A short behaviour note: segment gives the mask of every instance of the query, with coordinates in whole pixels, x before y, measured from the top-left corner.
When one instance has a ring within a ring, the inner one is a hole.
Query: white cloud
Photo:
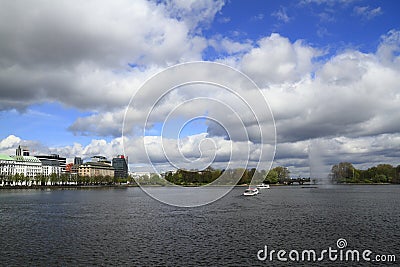
[[[219,22],[223,24],[228,23],[232,20],[231,19],[230,17],[221,17],[223,18],[219,18],[218,21]]]
[[[260,21],[264,19],[264,14],[260,13],[256,15],[251,18],[252,20],[256,21]]]
[[[341,5],[345,5],[343,6],[349,5],[353,2],[357,1],[359,0],[301,0],[300,3],[300,4],[305,5],[311,4],[324,5],[330,6]]]
[[[381,37],[382,41],[378,47],[377,54],[377,55],[379,59],[384,65],[393,69],[395,69],[399,70],[400,66],[400,57],[398,53],[400,50],[400,31],[396,30],[391,30],[386,34]]]
[[[23,109],[33,103],[51,101],[58,101],[81,109],[108,108],[125,104],[125,99],[130,97],[130,90],[125,85],[130,82],[135,74],[128,65],[140,66],[140,70],[166,66],[174,63],[201,59],[201,53],[207,45],[205,38],[193,33],[187,21],[174,17],[173,11],[177,9],[147,1],[86,1],[79,5],[69,1],[43,1],[29,2],[17,1],[4,3],[0,12],[0,33],[2,40],[0,47],[0,109]],[[191,6],[198,6],[199,16],[196,17],[196,25],[212,18],[221,6],[220,2],[191,3]]]
[[[299,41],[292,43],[287,39],[275,34],[260,40],[258,47],[252,49],[234,63],[259,84],[269,85],[262,90],[270,104],[275,117],[279,142],[306,140],[328,136],[344,135],[352,137],[394,133],[400,130],[397,122],[400,97],[397,88],[399,73],[398,57],[394,51],[399,48],[396,32],[392,31],[389,35],[385,36],[376,54],[367,54],[354,50],[348,50],[334,56],[326,62],[313,64],[313,58],[321,52]],[[246,111],[229,93],[222,90],[207,90],[203,87],[181,90],[168,95],[165,101],[160,102],[150,118],[150,125],[164,120],[170,111],[185,101],[197,96],[211,97],[225,103],[239,113],[252,140],[256,140],[257,132],[253,125],[251,116],[246,119]],[[116,136],[120,133],[124,110],[101,113],[77,120],[71,129],[77,132],[92,132],[102,135],[111,133]],[[223,109],[220,105],[198,101],[182,107],[173,115],[188,118],[206,113],[219,118],[231,129],[231,137],[235,140],[243,140],[242,134],[233,129],[241,129],[234,116],[225,116],[231,112]],[[127,121],[131,127],[137,126],[142,129],[147,107],[153,104],[152,99],[157,99],[158,90],[147,90],[136,103],[137,107],[128,113]],[[218,126],[209,124],[210,135],[226,134],[220,131]],[[241,92],[257,103],[259,95],[248,92]],[[219,75],[215,73],[208,76],[210,77]],[[262,122],[261,126],[270,127]]]
[[[18,137],[10,136],[0,141],[0,144],[8,143],[12,145],[0,148],[0,154],[15,155],[15,149],[19,144],[26,145],[31,149],[32,154],[57,153],[66,158],[69,163],[77,156],[87,159],[95,155],[103,155],[110,159],[123,152],[123,143],[125,147],[125,151],[131,165],[131,171],[154,171],[150,161],[158,172],[171,170],[177,167],[189,169],[201,169],[207,167],[211,162],[214,167],[223,169],[228,167],[233,168],[244,167],[247,161],[249,168],[256,166],[260,153],[258,145],[246,142],[226,140],[220,137],[210,137],[205,133],[186,137],[179,140],[153,136],[129,138],[116,138],[109,141],[102,139],[95,139],[86,145],[75,143],[69,146],[57,147],[46,147],[34,141],[22,140]],[[276,156],[273,166],[288,166],[293,177],[309,177],[311,172],[327,175],[333,165],[343,161],[351,162],[358,168],[365,169],[381,163],[387,163],[395,166],[399,165],[400,151],[396,148],[400,147],[400,133],[363,137],[356,137],[352,138],[343,136],[293,142],[278,143]],[[267,154],[272,152],[270,145],[264,147],[263,153]],[[13,139],[21,140],[17,142],[8,142]],[[204,143],[204,139],[209,141]],[[267,161],[267,157],[262,158]]]
[[[291,19],[287,14],[286,9],[284,7],[280,7],[280,9],[276,11],[271,14],[274,18],[275,17],[280,21],[286,23],[288,23]]]
[[[15,136],[16,135],[10,135],[4,139],[0,141],[0,150],[8,150],[8,149],[16,147],[21,141],[21,139],[20,138]]]
[[[201,1],[191,0],[168,0],[166,6],[166,8],[172,17],[177,18],[184,21],[188,26],[191,29],[198,32],[205,28],[207,28],[214,18],[216,13],[220,11],[224,4],[224,1],[220,0],[212,1],[214,0],[205,0]]]
[[[243,53],[247,52],[253,48],[252,44],[250,40],[240,42],[234,41],[226,37],[223,37],[219,35],[220,36],[216,36],[209,40],[209,45],[215,49],[215,50],[221,54],[226,53],[230,55],[239,53]]]
[[[365,19],[370,20],[378,16],[383,14],[381,7],[372,8],[368,6],[358,6],[354,7],[354,13],[359,16],[360,16]]]
[[[292,43],[286,38],[275,33],[263,38],[258,41],[257,47],[255,47],[248,53],[244,55],[241,61],[241,69],[258,83],[262,87],[269,84],[289,82],[295,82],[301,80],[304,76],[308,76],[313,67],[312,62],[313,58],[319,55],[319,51],[305,44],[300,39],[294,43]]]

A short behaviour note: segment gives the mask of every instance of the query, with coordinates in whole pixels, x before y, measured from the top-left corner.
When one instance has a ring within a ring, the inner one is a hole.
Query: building
[[[107,162],[111,163],[107,160],[107,158],[103,156],[92,156],[91,158],[91,162]]]
[[[41,161],[43,170],[42,174],[46,176],[50,176],[51,174],[55,174],[58,176],[65,172],[66,164],[66,159],[65,157],[61,157],[57,154],[53,154],[49,155],[36,155],[35,157],[39,159]]]
[[[27,147],[18,146],[15,156],[10,156],[0,155],[0,179],[1,177],[0,185],[12,185],[16,182],[22,185],[28,185],[35,181],[36,177],[42,174],[42,165],[40,160],[35,157],[29,155],[29,151]],[[13,175],[14,176],[18,174],[21,179],[18,181],[14,181],[10,179]]]
[[[74,159],[74,163],[72,164],[77,165],[83,164],[83,161],[81,157],[75,157]]]
[[[86,162],[76,167],[78,170],[78,175],[81,176],[93,177],[96,176],[109,176],[114,177],[114,169],[110,164],[103,162]],[[73,170],[76,165],[71,169]]]
[[[124,155],[118,155],[118,156],[112,159],[112,165],[115,170],[114,175],[115,178],[127,178],[128,176],[128,162]]]
[[[9,178],[14,174],[15,164],[15,160],[9,156],[0,154],[0,186],[5,185],[10,183]]]
[[[28,147],[25,146],[21,147],[20,144],[16,150],[16,156],[29,156],[29,151]]]
[[[18,174],[26,176],[24,177],[34,178],[37,176],[42,174],[42,164],[40,160],[35,157],[31,156],[12,156],[12,157],[15,161],[14,170],[13,175]]]
[[[75,165],[73,163],[69,163],[66,165],[65,172],[67,173],[71,173],[72,169],[72,167]]]
[[[34,178],[37,176],[42,174],[42,166],[41,161],[37,158],[33,156],[30,156],[29,149],[26,147],[17,146],[19,147],[16,150],[16,155],[11,157],[15,160],[13,175],[19,174],[29,178]]]

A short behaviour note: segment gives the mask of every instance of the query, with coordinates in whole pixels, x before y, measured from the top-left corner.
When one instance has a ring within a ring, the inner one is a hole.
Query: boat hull
[[[255,189],[246,189],[244,193],[242,194],[245,196],[253,196],[258,194],[259,192],[257,188],[253,188]]]

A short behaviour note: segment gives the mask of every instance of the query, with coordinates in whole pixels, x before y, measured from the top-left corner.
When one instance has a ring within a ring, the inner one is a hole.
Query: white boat
[[[269,184],[265,184],[263,183],[259,185],[257,185],[258,190],[259,189],[270,189],[270,185]]]
[[[257,188],[248,188],[248,190],[247,188],[243,194],[245,196],[253,196],[258,194],[259,192]]]

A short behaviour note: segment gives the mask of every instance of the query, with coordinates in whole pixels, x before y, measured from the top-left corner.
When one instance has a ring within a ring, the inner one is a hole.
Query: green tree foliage
[[[278,182],[283,184],[283,183],[287,182],[288,179],[290,179],[290,172],[287,167],[279,166],[272,169],[277,173],[277,176]]]
[[[50,176],[50,179],[51,185],[57,185],[60,180],[58,175],[56,173],[52,173]]]
[[[274,184],[278,183],[278,172],[276,170],[272,169],[271,169],[266,176],[266,178],[264,182],[270,184]]]
[[[165,186],[167,183],[164,178],[161,177],[157,174],[153,173],[149,175],[143,175],[136,179],[137,180],[133,183],[137,183],[140,185],[158,185]]]
[[[394,176],[392,180],[392,183],[395,183],[399,184],[400,182],[400,165],[399,165],[395,168],[394,172]]]
[[[355,173],[354,172],[355,169],[351,163],[347,162],[341,162],[341,163],[334,165],[331,170],[331,175],[333,182],[341,183],[344,182],[349,181],[353,179]]]
[[[273,184],[278,182],[279,174],[282,180],[289,179],[289,170],[284,167],[277,167],[270,171],[268,176],[266,170],[259,171],[254,168],[250,169],[237,168],[237,169],[220,170],[209,167],[206,169],[201,171],[195,170],[185,170],[179,169],[175,172],[168,172],[164,174],[165,179],[171,183],[178,185],[194,186],[198,186],[211,183],[223,185],[230,184],[250,184],[254,177],[257,181],[263,181],[267,183]],[[217,180],[221,175],[224,175],[223,181]]]
[[[331,170],[331,175],[333,182],[340,183],[400,183],[400,176],[399,178],[400,170],[400,165],[396,167],[396,168],[389,164],[380,164],[376,166],[371,167],[366,170],[360,170],[355,168],[351,163],[345,162],[341,162],[341,163],[334,165]]]

